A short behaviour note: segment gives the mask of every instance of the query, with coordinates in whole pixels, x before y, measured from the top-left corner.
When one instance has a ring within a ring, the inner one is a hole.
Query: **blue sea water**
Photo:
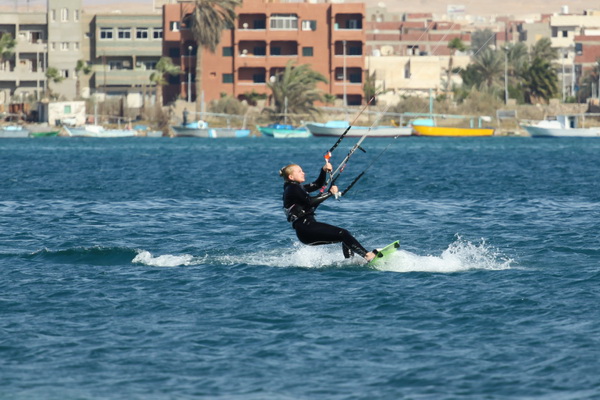
[[[260,138],[221,140],[150,138],[112,139],[53,138],[0,140],[0,399],[600,399],[600,178],[600,141],[580,139],[543,140],[515,138],[434,139],[413,137],[394,139],[367,139],[337,181],[342,188],[380,154],[363,179],[340,201],[328,200],[318,209],[318,219],[348,228],[369,250],[399,239],[402,249],[378,269],[369,268],[359,259],[344,260],[339,245],[309,247],[299,244],[282,213],[279,168],[290,162],[301,163],[309,178],[315,178],[333,139],[271,140]],[[333,154],[333,164],[339,163],[354,141],[348,137]]]

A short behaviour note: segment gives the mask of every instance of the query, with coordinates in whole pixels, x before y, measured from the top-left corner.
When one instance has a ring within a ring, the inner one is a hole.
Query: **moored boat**
[[[558,115],[555,120],[546,120],[540,121],[534,124],[521,124],[522,127],[528,132],[531,137],[538,138],[549,138],[572,137],[600,137],[600,127],[592,127],[588,128],[578,127],[578,118],[574,115]]]
[[[267,137],[280,138],[306,138],[312,136],[310,132],[304,127],[294,127],[293,125],[281,124],[270,124],[266,126],[261,126],[257,125],[257,128],[262,135]]]
[[[30,131],[22,126],[18,125],[11,125],[7,126],[0,127],[0,138],[25,138],[29,137]]]
[[[59,135],[60,129],[59,127],[52,127],[47,124],[34,124],[26,126],[29,131],[29,136],[34,138],[47,137],[54,137]]]
[[[137,136],[137,131],[130,129],[106,129],[99,125],[87,125],[80,127],[72,127],[64,126],[65,130],[69,136],[74,137],[108,138],[115,138],[132,137]]]
[[[361,137],[367,133],[369,137],[385,137],[410,136],[412,132],[412,127],[376,126],[372,127],[364,126],[357,126],[353,125],[346,134],[347,137]],[[339,136],[345,132],[349,125],[348,121],[329,121],[326,123],[307,123],[306,127],[312,135],[319,137],[320,136],[330,137],[333,136]]]
[[[470,137],[493,136],[494,132],[494,128],[471,128],[449,127],[418,125],[412,125],[416,136],[443,137]]]
[[[251,134],[249,129],[225,128],[211,128],[203,121],[189,123],[184,125],[172,126],[171,127],[176,137],[186,137],[209,138],[238,138],[247,137]]]

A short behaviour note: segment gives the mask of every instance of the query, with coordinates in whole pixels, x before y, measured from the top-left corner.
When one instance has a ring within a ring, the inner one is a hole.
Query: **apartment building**
[[[63,99],[72,99],[76,97],[77,77],[76,71],[77,61],[84,58],[82,49],[83,33],[83,28],[81,20],[82,12],[82,0],[48,0],[47,20],[48,38],[48,47],[47,52],[48,66],[56,69],[61,77],[63,78],[61,82],[48,82],[53,92]]]
[[[0,13],[0,36],[9,35],[17,42],[12,56],[0,59],[0,104],[6,104],[12,102],[22,103],[30,99],[40,99],[46,84],[44,72],[47,67],[47,43],[48,34],[46,20],[46,13],[36,12],[28,13]]]
[[[150,75],[154,72],[162,53],[163,30],[162,15],[158,14],[99,14],[93,16],[87,26],[89,41],[85,46],[92,71],[89,78],[89,89],[93,92],[107,96],[126,96],[129,107],[140,107],[144,96],[156,90],[150,80]]]
[[[233,29],[222,32],[221,42],[214,54],[205,50],[203,54],[203,93],[195,94],[195,67],[197,46],[189,28],[182,22],[193,10],[193,3],[166,4],[163,9],[164,46],[163,54],[176,60],[186,73],[178,77],[174,77],[165,91],[165,100],[169,101],[177,97],[197,99],[203,103],[220,97],[221,93],[226,93],[240,99],[253,92],[268,95],[267,82],[284,69],[288,61],[309,65],[328,79],[328,84],[320,83],[318,87],[325,92],[332,94],[350,105],[362,103],[363,93],[365,46],[364,3],[316,3],[302,2],[286,3],[269,0],[244,0],[243,5],[235,10],[238,16]]]

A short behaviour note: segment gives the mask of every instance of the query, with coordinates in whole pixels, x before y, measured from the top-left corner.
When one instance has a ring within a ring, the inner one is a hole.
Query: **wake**
[[[244,254],[212,255],[197,257],[188,254],[180,255],[167,255],[153,256],[150,252],[141,250],[131,262],[154,267],[174,267],[204,264],[219,265],[237,265],[241,264],[260,265],[281,268],[307,268],[311,269],[338,268],[342,269],[365,268],[382,271],[397,272],[415,272],[452,273],[473,270],[502,270],[514,268],[514,260],[506,256],[496,249],[486,244],[483,240],[479,243],[473,243],[459,238],[439,255],[420,255],[400,249],[389,257],[386,261],[374,267],[368,266],[362,258],[356,257],[349,259],[343,259],[340,244],[313,247],[295,243],[292,247],[281,250],[276,249]]]

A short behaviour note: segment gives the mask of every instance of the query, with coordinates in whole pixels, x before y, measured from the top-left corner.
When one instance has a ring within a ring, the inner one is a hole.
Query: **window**
[[[303,20],[302,23],[302,30],[305,31],[312,30],[310,31],[315,31],[316,29],[316,21],[314,20]]]
[[[113,29],[111,28],[101,28],[100,31],[100,39],[103,40],[108,40],[113,39]]]
[[[577,55],[582,55],[583,53],[583,44],[581,43],[576,43],[575,46],[575,51]]]
[[[564,38],[568,37],[568,32],[567,30],[563,30],[562,33],[562,37]]]
[[[162,28],[154,28],[153,31],[153,39],[162,39],[163,35],[163,31]]]
[[[253,52],[254,56],[266,56],[266,47],[262,47],[262,46],[260,47],[254,47]]]
[[[74,20],[75,22],[79,22],[80,17],[79,12],[79,10],[74,10]]]
[[[223,47],[222,52],[222,56],[225,57],[231,57],[233,54],[233,48],[231,47]]]
[[[265,74],[263,73],[256,73],[258,74],[253,74],[253,82],[256,83],[265,83]]]
[[[348,20],[347,25],[347,29],[359,29],[359,21],[357,20]]]
[[[298,30],[298,18],[296,14],[273,14],[270,19],[270,29],[293,30]]]
[[[362,74],[360,73],[350,73],[349,76],[349,82],[352,83],[361,83],[362,81]]]
[[[118,28],[118,39],[131,39],[131,28]]]
[[[123,66],[121,61],[110,61],[108,62],[109,70],[118,70],[123,69]]]
[[[72,105],[65,105],[63,111],[64,114],[71,114],[72,111],[71,106]]]
[[[224,73],[222,76],[222,83],[233,83],[233,74],[229,73]]]
[[[170,24],[170,30],[174,32],[176,32],[180,30],[180,25],[179,21],[171,21]]]
[[[50,12],[50,18],[51,22],[55,22],[56,20],[56,10],[54,9],[53,8]]]
[[[66,22],[68,21],[69,13],[68,9],[66,8],[62,8],[61,11],[61,20],[62,22]]]
[[[79,42],[73,42],[73,49],[75,50],[79,50],[80,46],[79,48]]]
[[[64,69],[60,71],[60,73],[61,77],[66,78],[64,79],[69,78],[69,71],[68,69]]]
[[[56,42],[52,42],[51,45],[51,50],[55,51],[57,48],[57,44]]]
[[[136,39],[148,39],[149,37],[148,32],[148,28],[136,28]]]
[[[358,56],[362,55],[362,48],[359,46],[349,46],[348,51],[348,55],[351,56]]]
[[[307,57],[311,57],[314,55],[313,52],[313,47],[303,47],[302,50],[302,56]]]
[[[281,55],[281,48],[279,47],[271,47],[270,51],[270,55],[277,56]]]
[[[69,43],[67,42],[61,42],[61,45],[60,50],[63,51],[68,51],[69,49]]]

